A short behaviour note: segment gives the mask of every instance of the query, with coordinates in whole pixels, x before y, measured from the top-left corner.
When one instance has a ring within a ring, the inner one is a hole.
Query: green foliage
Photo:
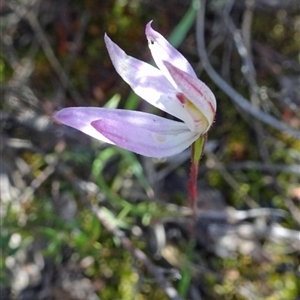
[[[186,204],[187,195],[185,190],[171,193],[180,183],[187,187],[190,161],[178,164],[171,160],[154,160],[151,166],[161,178],[162,170],[171,175],[156,183],[156,196],[148,179],[143,161],[136,155],[115,146],[100,144],[79,133],[69,134],[69,130],[52,124],[51,117],[54,111],[65,106],[88,105],[137,110],[141,101],[118,76],[112,66],[103,41],[105,31],[132,56],[149,62],[150,56],[144,35],[144,24],[154,18],[156,28],[169,35],[170,42],[181,49],[191,62],[197,57],[194,25],[200,0],[193,0],[188,7],[184,1],[156,5],[153,1],[118,0],[114,1],[86,1],[76,0],[62,8],[58,16],[44,13],[41,5],[39,21],[57,59],[69,80],[69,86],[64,86],[58,79],[51,60],[47,56],[33,30],[25,19],[19,24],[13,22],[5,36],[12,34],[8,56],[0,54],[0,81],[3,94],[1,127],[3,134],[1,177],[1,190],[7,182],[15,189],[1,204],[0,265],[0,287],[10,287],[14,279],[12,264],[31,251],[50,261],[56,268],[75,265],[83,277],[91,283],[100,299],[114,299],[163,300],[168,299],[165,292],[141,262],[125,249],[119,239],[109,232],[92,211],[89,205],[98,206],[110,225],[122,230],[136,248],[143,250],[160,270],[175,268],[181,277],[166,276],[183,298],[187,300],[190,286],[200,287],[208,299],[225,299],[244,300],[243,291],[247,291],[257,299],[276,300],[295,300],[300,292],[300,284],[297,277],[299,260],[293,248],[281,243],[263,240],[260,245],[264,250],[259,258],[241,253],[224,258],[205,252],[202,246],[193,251],[193,243],[187,244],[185,236],[177,236],[177,228],[170,233],[175,250],[171,261],[164,253],[159,261],[148,248],[152,239],[145,233],[157,223],[172,227],[172,222],[182,228],[189,216],[183,218],[184,207],[175,208],[167,202],[180,205]],[[299,175],[283,170],[265,170],[263,165],[286,166],[299,164],[300,141],[262,125],[264,138],[258,143],[253,119],[245,112],[239,111],[221,90],[214,88],[218,102],[218,114],[208,139],[217,142],[216,157],[231,177],[221,172],[213,158],[204,156],[202,164],[207,167],[198,180],[221,192],[227,205],[248,210],[249,204],[244,198],[251,197],[256,205],[280,209],[288,213],[284,220],[274,220],[288,229],[297,229],[297,222],[292,213],[300,209],[297,200],[291,200],[293,189],[299,188]],[[291,126],[298,127],[297,111],[284,106],[284,88],[280,88],[280,77],[296,74],[300,43],[299,32],[293,29],[299,22],[299,16],[280,10],[275,15],[262,10],[255,10],[251,32],[258,86],[268,89],[268,98],[262,101],[263,109]],[[219,34],[224,31],[216,21],[223,13],[227,1],[214,1],[208,5],[206,33],[211,62],[230,84],[248,98],[250,89],[241,71],[241,60],[231,45],[225,45],[232,40]],[[266,42],[273,51],[266,50],[268,60],[261,57],[255,52]],[[263,166],[238,168],[238,164],[258,162]],[[239,15],[240,8],[233,11],[234,23],[246,16]],[[215,86],[205,73],[200,78],[210,86]],[[82,96],[78,103],[73,99],[72,90]],[[24,67],[28,61],[34,67],[33,74]],[[25,85],[37,99],[30,97],[23,91]],[[8,13],[2,17],[8,22],[13,14]],[[67,207],[70,203],[75,207],[72,215]],[[284,65],[275,59],[284,55]],[[288,208],[286,200],[290,200],[295,209]],[[203,67],[195,63],[197,74]],[[85,24],[81,17],[88,14],[88,20]],[[53,172],[45,174],[49,167],[53,166]],[[39,121],[40,117],[46,118],[45,124]],[[252,219],[246,219],[246,223],[254,223]],[[274,58],[277,63],[269,67]],[[209,240],[207,244],[213,244],[215,240]],[[266,150],[267,160],[262,156]],[[66,217],[65,211],[72,217]],[[17,98],[17,105],[12,105]],[[284,69],[291,65],[296,67]]]

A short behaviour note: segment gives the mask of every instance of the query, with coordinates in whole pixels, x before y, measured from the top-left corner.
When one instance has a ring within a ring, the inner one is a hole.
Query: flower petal
[[[184,95],[187,99],[191,101],[200,112],[204,115],[208,122],[210,127],[214,120],[216,109],[216,100],[214,95],[210,89],[202,81],[195,77],[181,70],[169,63],[169,62],[165,61],[164,63],[173,79],[176,83],[179,89]]]
[[[105,34],[105,42],[113,64],[116,70],[120,75],[131,87],[135,93],[152,105],[184,121],[191,130],[193,130],[193,120],[181,104],[176,95],[176,91],[160,70],[154,67],[149,64],[129,56]]]
[[[111,110],[103,108],[83,107],[68,107],[70,108],[65,108],[59,111],[55,114],[53,118],[62,123],[66,125],[74,128],[92,137],[107,143],[114,144],[104,136],[91,125],[92,121],[98,120],[104,117],[110,117]]]
[[[152,21],[151,21],[146,25],[146,29],[145,31],[149,46],[154,60],[156,64],[175,87],[177,87],[165,66],[163,61],[167,61],[171,63],[183,71],[187,72],[192,76],[197,77],[191,65],[181,53],[177,50],[159,33],[152,29],[151,25]]]
[[[192,144],[200,135],[192,132],[182,123],[158,117],[152,116],[149,120],[148,116],[143,117],[140,113],[136,118],[130,118],[125,120],[109,119],[105,119],[94,121],[92,123],[96,130],[100,132],[115,144],[123,148],[142,155],[152,157],[165,157],[174,155],[180,153]]]
[[[199,134],[191,132],[184,123],[170,120],[150,114],[142,112],[126,110],[86,107],[71,107],[63,109],[56,113],[54,118],[64,124],[79,130],[101,141],[117,145],[124,148],[143,155],[153,157],[164,157],[173,155],[179,153],[185,149],[196,140]]]

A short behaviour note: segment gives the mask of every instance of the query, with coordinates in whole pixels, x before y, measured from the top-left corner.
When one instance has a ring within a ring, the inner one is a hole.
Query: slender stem
[[[193,237],[194,235],[194,231],[196,222],[197,202],[197,182],[199,167],[199,163],[202,156],[204,150],[204,146],[207,138],[207,134],[203,135],[201,135],[192,145],[191,150],[192,148],[191,159],[191,163],[190,176],[189,181],[188,188],[190,199],[190,207],[193,213],[193,223],[191,228],[193,228],[191,231]]]

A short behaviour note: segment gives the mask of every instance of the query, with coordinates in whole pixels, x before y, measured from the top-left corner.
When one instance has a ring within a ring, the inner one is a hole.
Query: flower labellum
[[[216,99],[211,90],[201,81],[197,77],[189,62],[160,34],[151,28],[152,21],[146,25],[146,35],[151,53],[158,68],[128,55],[105,34],[105,43],[114,67],[119,74],[131,87],[136,94],[152,105],[174,116],[184,122],[171,120],[143,112],[129,110],[86,107],[72,107],[63,109],[56,113],[54,118],[64,124],[79,130],[101,141],[116,145],[142,155],[152,157],[168,157],[179,153],[187,148],[202,135],[206,133],[212,124],[216,113]]]

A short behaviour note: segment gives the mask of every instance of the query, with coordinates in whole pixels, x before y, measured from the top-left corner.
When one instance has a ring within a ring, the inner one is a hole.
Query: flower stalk
[[[193,217],[194,223],[193,221],[194,225],[196,220],[197,204],[197,194],[198,196],[197,190],[198,192],[197,185],[197,181],[199,170],[199,166],[200,160],[204,151],[204,148],[207,137],[207,134],[203,134],[205,135],[202,135],[192,144],[191,149],[191,165],[188,189],[190,200],[190,207],[193,213]]]

